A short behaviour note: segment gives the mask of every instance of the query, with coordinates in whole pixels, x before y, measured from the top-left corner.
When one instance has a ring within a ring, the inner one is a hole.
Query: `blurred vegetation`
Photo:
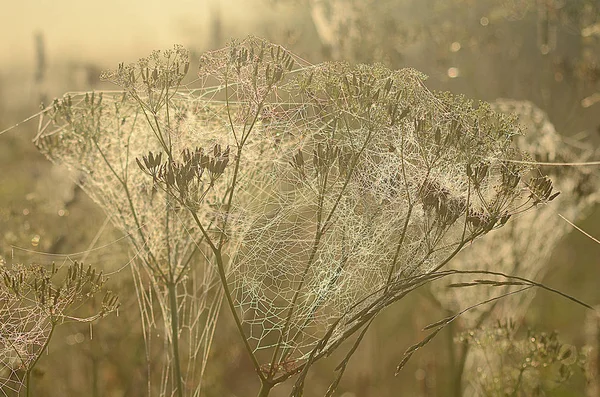
[[[489,101],[506,98],[530,101],[543,110],[561,137],[576,138],[594,152],[600,145],[600,1],[592,0],[264,0],[213,2],[201,11],[208,23],[200,28],[192,15],[180,17],[178,35],[193,52],[193,63],[203,50],[221,47],[231,38],[253,33],[287,47],[312,63],[339,58],[353,63],[381,62],[392,68],[413,67],[430,76],[426,86]],[[73,175],[47,162],[30,143],[37,131],[36,119],[0,136],[0,256],[9,263],[69,264],[78,259],[111,275],[106,285],[120,296],[120,314],[90,324],[70,323],[58,328],[47,353],[40,358],[33,380],[35,396],[147,396],[147,376],[160,376],[160,366],[152,367],[164,350],[154,344],[146,351],[133,279],[127,264],[131,256],[119,233],[106,222],[106,216],[72,181]],[[346,397],[411,395],[418,396],[448,396],[455,389],[456,355],[460,345],[453,340],[464,332],[460,320],[414,356],[396,378],[393,373],[405,349],[425,337],[422,327],[449,314],[426,290],[395,305],[377,318],[348,367],[336,394]],[[0,131],[39,111],[39,103],[67,91],[111,88],[99,82],[100,71],[122,61],[131,62],[138,58],[124,59],[78,59],[75,54],[57,56],[48,51],[46,30],[31,30],[31,64],[9,65],[0,72]],[[600,304],[600,245],[575,230],[562,239],[550,252],[544,283],[596,306]],[[248,396],[260,387],[228,314],[218,320],[203,389],[205,396]],[[595,330],[582,327],[589,313],[570,302],[539,291],[515,333],[526,338],[528,327],[550,335],[558,329],[561,342],[585,352]],[[595,379],[584,368],[563,379],[569,387],[547,389],[546,396],[585,396]],[[321,363],[308,375],[307,396],[325,394],[339,356]],[[597,206],[575,223],[592,236],[600,237],[600,212]],[[285,384],[273,390],[274,396],[287,395],[291,386]],[[79,15],[93,23],[94,15]],[[8,388],[1,395],[15,395]],[[598,167],[590,171],[598,177]],[[561,212],[559,199],[555,211]]]

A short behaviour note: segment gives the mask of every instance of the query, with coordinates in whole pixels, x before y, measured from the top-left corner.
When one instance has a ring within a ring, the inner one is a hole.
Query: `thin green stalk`
[[[522,382],[524,371],[525,373],[526,368],[524,367],[523,366],[520,370],[519,375],[517,381],[517,383],[514,388],[512,393],[511,393],[510,397],[513,397],[518,395],[518,392]]]
[[[344,324],[355,324],[345,330],[343,336],[327,348],[327,350],[323,349],[324,345],[331,336],[332,332],[339,324],[342,319],[350,313],[347,311],[334,322],[329,328],[325,335],[316,346],[310,361],[313,362],[323,357],[327,356],[338,347],[341,343],[374,318],[377,313],[381,310],[375,307],[379,305],[380,299],[365,308],[360,313],[346,320]],[[405,291],[398,295],[393,301],[396,301],[404,297],[409,293],[434,280],[450,274],[449,271],[441,274],[409,277],[416,281],[408,286]],[[306,362],[297,367],[295,373],[286,373],[278,377],[273,379],[273,383],[277,384],[286,380],[294,374],[299,373],[306,370]],[[385,286],[369,294],[357,302],[357,306],[365,302],[366,300],[390,287]],[[392,302],[384,304],[383,307],[388,306]],[[417,280],[425,278],[425,280],[417,281]],[[364,317],[364,321],[360,320]]]
[[[25,375],[26,379],[26,396],[29,397],[31,396],[31,373],[43,353],[47,348],[53,335],[54,331],[56,327],[56,323],[51,321],[51,327],[49,335],[44,344],[40,350],[39,353],[27,370]]]
[[[331,397],[337,388],[345,371],[350,360],[358,348],[368,330],[376,317],[372,317],[369,321],[365,326],[361,332],[351,348],[348,352],[345,357],[335,369],[339,372],[334,381],[329,387],[326,393],[325,397]]]
[[[329,223],[338,206],[349,183],[356,167],[361,156],[367,147],[371,139],[373,131],[372,129],[369,129],[368,133],[363,145],[359,151],[354,158],[349,170],[348,175],[332,207],[328,216],[323,224],[323,233],[328,229]]]
[[[242,136],[238,146],[233,175],[232,182],[227,200],[227,211],[222,228],[223,232],[216,246],[208,235],[200,220],[194,211],[190,211],[193,217],[195,222],[201,231],[207,243],[215,256],[218,273],[223,288],[227,303],[241,338],[258,375],[263,382],[265,379],[257,359],[246,337],[243,329],[242,322],[236,310],[234,301],[228,286],[221,250],[224,244],[225,240],[224,236],[227,223],[228,215],[233,200],[233,196],[239,172],[243,147],[245,140],[250,133],[256,121],[262,107],[262,102],[258,108],[257,114],[252,123],[245,136]],[[230,119],[232,131],[234,127],[231,119]],[[227,106],[228,111],[229,113],[229,106]]]
[[[239,172],[243,147],[257,120],[264,102],[264,99],[259,105],[255,116],[247,131],[242,132],[239,143],[236,136],[237,152],[231,186],[227,200],[227,207],[225,219],[222,226],[222,233],[216,246],[208,235],[200,220],[194,211],[190,211],[197,225],[200,229],[207,243],[215,256],[218,273],[223,288],[227,303],[241,338],[259,377],[264,384],[266,378],[262,372],[260,365],[245,335],[243,328],[242,322],[235,308],[235,303],[228,286],[226,273],[221,251],[225,241],[225,232],[228,217],[231,206]],[[235,137],[235,129],[229,111],[228,95],[226,93],[227,108],[230,124]],[[271,385],[266,392],[265,396],[268,394],[273,385]],[[227,83],[225,87],[227,91]]]
[[[400,252],[402,246],[404,241],[414,205],[411,199],[408,184],[406,173],[404,158],[404,134],[402,134],[400,159],[401,157],[401,169],[404,181],[405,190],[407,195],[408,207],[406,218],[397,247],[387,278],[386,285],[389,285],[392,279],[396,266]],[[428,178],[430,173],[430,169],[428,169],[425,179],[426,181]],[[423,188],[424,184],[422,184],[417,195],[418,196]]]
[[[317,223],[314,241],[308,261],[301,278],[300,283],[296,290],[291,303],[282,332],[280,334],[272,357],[271,366],[269,377],[274,375],[275,362],[277,361],[277,356],[281,348],[283,340],[287,333],[290,325],[295,306],[305,281],[306,276],[313,262],[317,252],[323,232],[321,222],[323,204],[327,183],[328,171],[324,176],[323,189],[319,198],[317,212]],[[281,357],[282,361],[286,359],[289,350],[284,348]]]
[[[179,354],[178,317],[178,308],[176,292],[176,285],[170,282],[167,286],[168,288],[171,316],[172,347],[173,353],[173,359],[175,363],[175,383],[177,387],[177,397],[183,397],[183,387],[181,366]]]
[[[311,266],[319,246],[321,237],[325,234],[332,218],[341,200],[350,181],[354,171],[358,163],[360,157],[366,148],[372,136],[372,129],[370,129],[361,148],[353,159],[343,185],[327,217],[323,223],[322,218],[322,213],[324,205],[324,199],[328,181],[329,169],[324,176],[323,189],[320,194],[317,212],[317,221],[315,238],[312,250],[306,267],[302,276],[300,284],[297,289],[291,303],[290,308],[284,327],[283,331],[280,336],[276,346],[271,365],[272,370],[281,346],[283,338],[288,331],[295,305],[305,280],[306,275]],[[288,349],[281,354],[281,359],[283,362],[291,351]]]
[[[193,257],[200,249],[200,245],[203,241],[207,239],[207,235],[205,233],[195,245],[193,252],[189,255],[187,260],[183,264],[175,282],[178,283],[182,278],[185,274],[190,264]],[[212,228],[213,220],[208,225],[208,229]],[[228,195],[228,189],[223,198],[223,202]],[[184,205],[186,204],[180,201],[182,205],[186,206]]]
[[[138,233],[144,244],[144,246],[147,246],[147,241],[138,218],[128,186],[126,182],[116,171],[106,157],[95,139],[93,141],[97,149],[104,161],[120,184],[121,184],[125,192],[132,215],[136,224]],[[143,259],[152,270],[157,272],[163,280],[167,280],[166,276],[158,265],[158,262],[152,251],[147,251],[153,263],[152,266],[144,257]],[[133,237],[129,240],[138,248]]]
[[[291,339],[292,343],[296,343],[297,339],[301,334],[301,330],[305,328],[311,320],[316,312],[320,306],[327,298],[327,293],[320,295],[314,303],[310,313],[306,318],[303,323],[301,327],[296,332],[293,338]],[[344,268],[347,263],[348,257],[346,254],[342,254],[343,256],[341,261],[342,263],[337,267],[336,271],[336,276],[329,282],[327,290],[332,289],[339,278]],[[343,241],[342,243],[343,247],[344,245]]]
[[[226,72],[225,79],[225,97],[226,107],[228,119],[235,141],[239,148],[240,142],[238,140],[233,122],[231,115],[230,105],[229,102],[228,83],[228,79],[229,67]]]
[[[234,301],[228,286],[224,265],[220,249],[216,247],[208,235],[196,213],[192,211],[190,211],[196,223],[200,229],[208,245],[209,245],[215,256],[218,274],[222,285],[228,306],[233,317],[239,334],[250,357],[257,373],[261,380],[263,382],[265,378],[261,370],[260,365],[245,335],[241,320],[236,310]]]
[[[467,355],[469,350],[469,345],[467,341],[462,341],[461,346],[459,360],[455,371],[453,375],[454,377],[453,387],[454,389],[454,397],[462,397],[462,380],[466,362]]]
[[[219,251],[222,248],[225,241],[225,237],[228,218],[229,218],[229,214],[233,200],[233,196],[237,182],[241,162],[241,158],[243,147],[243,143],[241,143],[237,151],[234,169],[231,186],[229,191],[229,195],[227,199],[226,208],[226,212],[225,217],[223,223],[221,227],[222,232],[219,240],[218,247]]]
[[[99,338],[94,339],[90,340],[91,345],[90,362],[91,360],[92,372],[91,376],[92,378],[92,383],[91,387],[92,391],[92,397],[100,397],[99,380],[100,376],[99,375],[100,367],[99,362],[99,358],[101,354],[99,343]],[[98,310],[98,306],[96,301],[93,301],[92,304],[94,311]],[[98,332],[98,328],[96,328],[96,333]]]

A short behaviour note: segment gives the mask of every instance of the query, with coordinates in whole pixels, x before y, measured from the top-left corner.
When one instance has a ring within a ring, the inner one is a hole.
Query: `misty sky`
[[[215,0],[174,0],[167,3],[163,0],[104,0],[100,1],[80,0],[0,0],[2,11],[0,27],[0,63],[4,69],[17,65],[30,64],[34,59],[34,36],[37,31],[43,32],[48,56],[50,63],[56,62],[58,57],[112,64],[116,60],[134,60],[154,49],[171,47],[175,43],[199,47],[205,44],[205,36],[210,2]],[[230,6],[232,0],[219,2],[228,19],[243,17],[239,7]]]

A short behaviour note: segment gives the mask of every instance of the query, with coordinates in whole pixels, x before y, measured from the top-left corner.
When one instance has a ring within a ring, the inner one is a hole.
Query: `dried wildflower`
[[[0,311],[0,362],[15,375],[0,380],[3,389],[19,391],[24,383],[27,387],[27,396],[31,389],[30,383],[32,371],[43,353],[48,348],[55,328],[66,321],[92,322],[117,310],[119,306],[118,297],[109,291],[104,292],[104,296],[99,310],[87,318],[77,317],[74,312],[83,303],[92,299],[104,290],[105,277],[90,266],[86,267],[81,263],[76,262],[64,270],[53,264],[50,268],[39,265],[7,264],[0,261],[0,300],[2,304]]]
[[[558,186],[563,193],[556,199],[556,192],[551,192],[548,185],[548,177],[540,177],[540,171],[536,170],[526,181],[526,206],[537,205],[536,210],[512,216],[508,213],[497,213],[498,223],[507,225],[473,242],[468,249],[458,255],[451,265],[454,269],[463,270],[478,269],[484,271],[495,271],[535,279],[541,279],[551,268],[548,261],[557,243],[571,228],[558,216],[558,212],[571,219],[584,215],[598,201],[598,195],[591,189],[583,197],[577,192],[582,183],[597,185],[600,181],[589,177],[589,171],[581,168],[552,167],[544,169],[552,179],[552,184]],[[506,100],[499,100],[493,106],[497,109],[517,116],[526,133],[515,137],[514,145],[524,152],[524,162],[530,158],[536,161],[569,162],[584,160],[592,154],[563,140],[548,120],[546,114],[529,102]],[[461,323],[465,328],[474,327],[483,322],[511,316],[518,322],[525,314],[534,294],[530,292],[508,297],[491,305],[476,307],[461,316]],[[482,287],[465,289],[461,288],[446,289],[444,283],[433,283],[432,291],[442,305],[453,312],[482,301],[486,301],[497,295],[514,290],[515,286],[507,284],[493,288]],[[500,171],[498,193],[502,200],[523,188],[522,167],[520,163],[505,162]],[[467,219],[472,229],[483,228],[490,220],[489,215],[479,210],[472,210]],[[471,358],[471,353],[466,349],[466,373],[475,371],[480,362]],[[454,283],[463,281],[464,277],[458,276],[449,279]],[[477,180],[475,171],[471,170],[471,178]],[[539,205],[552,201],[552,205]]]
[[[99,94],[84,94],[57,100],[55,106],[47,111],[51,123],[44,123],[36,142],[41,151],[53,161],[65,165],[79,174],[78,182],[86,193],[108,213],[114,225],[128,237],[135,259],[134,274],[140,293],[154,295],[141,297],[143,316],[148,322],[146,329],[148,339],[158,334],[152,331],[156,310],[148,305],[158,300],[167,326],[159,334],[170,341],[173,334],[170,324],[176,322],[182,343],[194,346],[192,357],[181,364],[196,381],[190,381],[201,388],[200,379],[206,363],[206,345],[201,338],[203,330],[207,332],[215,325],[221,295],[206,286],[214,284],[215,272],[200,254],[205,248],[193,233],[195,224],[191,216],[181,210],[182,205],[158,187],[160,183],[170,181],[170,187],[177,196],[187,200],[184,204],[197,205],[205,199],[200,217],[207,220],[220,211],[207,203],[217,203],[225,193],[219,180],[226,171],[229,154],[226,149],[212,150],[218,144],[225,149],[229,143],[226,136],[212,135],[199,136],[195,133],[215,128],[215,133],[220,132],[211,112],[224,107],[207,105],[199,109],[189,97],[170,96],[163,107],[149,110],[148,96],[138,91],[139,100],[119,93],[105,93],[99,105]],[[205,323],[182,313],[208,313]],[[173,307],[179,307],[183,316],[171,316]],[[174,291],[178,305],[174,305],[169,290]],[[165,366],[174,365],[174,360],[165,359]],[[211,153],[194,148],[211,148]],[[168,153],[176,153],[175,158],[169,159]],[[150,291],[147,287],[148,283],[154,286]],[[190,108],[198,111],[191,115]],[[148,112],[149,120],[143,115]]]
[[[510,141],[516,127],[512,121],[483,106],[475,109],[464,99],[446,94],[434,95],[423,86],[420,75],[412,70],[390,71],[380,66],[361,65],[354,68],[341,63],[320,65],[309,69],[297,78],[298,98],[309,106],[301,119],[291,119],[289,123],[302,131],[301,135],[287,137],[285,146],[273,154],[273,171],[267,171],[269,194],[255,199],[264,209],[248,228],[239,251],[233,259],[231,285],[243,332],[263,374],[263,381],[268,387],[310,367],[314,361],[336,349],[342,341],[368,324],[378,312],[430,277],[470,241],[506,224],[511,214],[525,209],[529,192],[524,190],[528,166],[511,168],[519,186],[503,186],[504,159],[519,158]],[[300,393],[305,375],[301,375],[294,393]],[[296,363],[292,371],[285,368],[290,359]]]
[[[532,199],[534,205],[542,203],[547,203],[551,201],[557,197],[560,192],[552,193],[552,183],[550,179],[546,176],[542,177],[538,177],[534,178],[529,182],[528,187],[530,191],[530,199]]]
[[[458,269],[476,269],[501,271],[508,274],[518,274],[525,277],[542,277],[549,267],[546,262],[558,240],[569,230],[569,226],[556,215],[556,211],[570,218],[582,215],[599,199],[592,190],[583,198],[576,192],[582,183],[599,183],[591,178],[587,169],[570,167],[566,169],[562,167],[543,168],[549,176],[539,176],[541,171],[536,171],[524,181],[522,164],[505,161],[500,170],[499,181],[499,199],[513,195],[526,184],[527,206],[535,205],[539,208],[510,219],[510,212],[496,214],[499,223],[508,222],[507,227],[494,232],[490,236],[473,243],[468,252],[459,255],[452,265]],[[493,108],[516,115],[526,134],[516,136],[513,144],[525,154],[524,160],[563,162],[581,161],[591,155],[562,139],[542,111],[528,102],[505,100],[496,101]],[[489,298],[492,291],[484,289],[464,291],[456,290],[442,290],[442,286],[433,285],[434,292],[449,309],[454,310]],[[493,307],[497,316],[512,316],[518,319],[522,316],[533,295],[527,294],[498,303]],[[484,213],[472,210],[468,219],[472,228],[481,227],[488,222]],[[476,324],[479,317],[489,309],[481,308],[465,315],[462,320],[471,325]],[[478,180],[478,170],[474,166],[469,172],[474,186]],[[554,188],[555,184],[563,192],[559,197]],[[541,203],[551,203],[558,208],[549,208]]]
[[[121,65],[114,71],[105,73],[103,77],[123,87],[124,93],[98,94],[83,94],[56,100],[54,106],[46,112],[51,122],[43,124],[35,143],[50,159],[81,172],[81,187],[110,214],[115,226],[128,236],[136,258],[134,274],[140,288],[143,316],[148,322],[148,339],[157,334],[150,330],[156,324],[150,302],[158,300],[164,315],[164,337],[171,348],[170,358],[164,364],[173,369],[173,377],[162,377],[164,391],[170,389],[182,396],[184,375],[190,377],[186,381],[199,390],[210,343],[203,335],[212,335],[222,294],[213,288],[217,274],[208,237],[220,240],[219,246],[226,244],[233,254],[240,240],[235,231],[246,214],[231,214],[232,203],[228,201],[232,174],[239,183],[249,183],[248,191],[238,189],[236,197],[253,196],[256,191],[266,191],[259,183],[261,166],[239,168],[238,160],[268,162],[260,157],[273,140],[250,140],[247,132],[260,122],[258,112],[266,104],[267,96],[276,90],[281,91],[288,74],[298,61],[282,48],[256,39],[251,39],[231,49],[206,54],[202,59],[203,81],[226,81],[226,103],[205,100],[205,94],[216,90],[207,86],[197,91],[183,92],[181,83],[189,67],[188,52],[178,46],[173,51],[157,52],[133,65]],[[209,314],[203,322],[188,313],[205,313]],[[280,112],[286,105],[275,105],[271,111]],[[186,344],[192,354],[180,356]],[[239,145],[248,148],[248,154],[239,152]],[[250,176],[258,177],[254,186]],[[147,292],[147,282],[154,287]]]
[[[201,89],[176,93],[161,73],[178,75],[179,68],[139,66],[146,93],[133,84],[139,79],[120,67],[115,74],[132,99],[111,97],[94,109],[95,119],[84,98],[71,98],[49,113],[58,127],[52,132],[40,131],[38,146],[51,158],[84,172],[83,188],[113,216],[115,224],[128,234],[166,314],[175,373],[183,374],[178,355],[179,307],[218,300],[222,295],[181,296],[178,292],[199,276],[208,287],[217,277],[245,347],[260,378],[264,396],[276,384],[300,373],[293,394],[300,395],[307,371],[315,361],[331,353],[359,330],[363,336],[376,314],[421,285],[442,276],[437,272],[468,243],[504,225],[511,215],[533,207],[529,194],[544,202],[553,197],[548,182],[531,182],[532,189],[526,189],[528,166],[512,167],[508,176],[506,163],[524,157],[510,145],[517,125],[484,104],[474,107],[468,100],[445,93],[433,94],[423,84],[424,76],[411,69],[392,71],[381,65],[306,64],[285,49],[254,37],[202,56],[199,71]],[[172,389],[182,396],[181,377],[175,376]],[[212,316],[204,327],[215,326]],[[352,354],[352,348],[342,365],[343,369]]]
[[[189,52],[181,46],[175,46],[173,50],[159,51],[154,51],[149,57],[140,59],[137,64],[124,65],[120,64],[116,70],[105,72],[101,75],[101,79],[112,82],[122,88],[148,110],[152,113],[156,113],[167,104],[171,97],[175,94],[189,70]]]

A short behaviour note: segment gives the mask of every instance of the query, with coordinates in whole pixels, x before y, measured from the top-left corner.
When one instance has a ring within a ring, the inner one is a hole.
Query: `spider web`
[[[66,321],[90,323],[117,309],[118,299],[109,292],[105,294],[101,307],[97,312],[86,318],[77,316],[74,312],[101,290],[105,279],[90,267],[86,270],[80,262],[69,267],[61,276],[61,280],[54,278],[61,269],[54,265],[50,268],[37,264],[16,264],[8,265],[2,261],[0,265],[0,271],[3,283],[0,287],[0,347],[0,390],[4,396],[11,392],[19,394],[26,379],[29,388],[29,381],[35,373],[35,365],[47,348],[56,327]]]
[[[185,346],[181,353],[187,364],[185,371],[192,384],[197,385],[195,393],[199,393],[220,304],[221,296],[212,267],[208,266],[201,244],[194,239],[192,221],[182,209],[171,205],[160,191],[155,191],[150,180],[140,172],[134,160],[159,147],[139,107],[120,93],[101,93],[71,94],[70,121],[55,125],[51,123],[42,124],[38,141],[43,152],[52,160],[80,172],[80,186],[106,211],[115,227],[128,237],[133,259],[132,273],[137,285],[140,307],[145,326],[144,332],[149,350],[154,329],[162,327],[160,321],[171,321],[166,286],[160,280],[161,274],[171,271],[183,274],[177,286],[181,346]],[[191,143],[190,134],[219,124],[218,111],[223,106],[207,104],[200,109],[186,97],[172,99],[174,123],[170,123],[173,133],[175,147],[185,144],[200,145],[214,139],[207,135],[196,135]],[[171,378],[172,363],[170,356],[165,355],[165,367],[158,390],[163,395]],[[213,216],[214,211],[208,207],[203,215],[207,218]],[[163,335],[169,339],[169,327]],[[189,271],[181,272],[184,267],[189,267]],[[97,99],[102,94],[102,103]]]
[[[462,253],[451,264],[453,268],[497,271],[534,280],[541,280],[551,268],[548,262],[555,248],[562,238],[571,230],[571,226],[558,216],[558,211],[570,220],[584,217],[598,201],[598,180],[588,169],[575,167],[553,167],[547,171],[554,184],[562,193],[555,202],[532,211],[521,214],[513,219],[504,227],[473,243],[469,250]],[[546,113],[530,102],[504,99],[494,101],[493,107],[502,112],[516,115],[520,124],[524,127],[526,133],[515,140],[516,145],[522,150],[530,153],[536,162],[569,162],[584,161],[593,157],[594,151],[581,142],[561,137],[555,130]],[[441,283],[435,283],[431,285],[434,293],[449,310],[457,310],[488,299],[502,292],[500,288],[489,288],[475,287],[468,289],[457,288],[448,290]],[[535,295],[534,291],[509,297],[494,304],[492,319],[509,317],[513,318],[518,322],[525,314]],[[475,326],[488,311],[488,307],[468,311],[461,319],[468,326]],[[459,281],[457,276],[452,282]]]
[[[239,221],[240,243],[231,260],[228,282],[249,343],[267,372],[291,373],[297,365],[306,361],[323,338],[329,339],[324,350],[332,349],[351,334],[365,312],[372,313],[373,305],[386,300],[391,282],[428,273],[438,268],[479,227],[474,218],[482,220],[501,210],[507,214],[524,204],[521,189],[499,193],[503,175],[521,176],[527,169],[516,166],[510,168],[499,159],[522,157],[509,145],[516,126],[482,105],[476,110],[468,101],[445,94],[435,94],[424,88],[422,75],[411,69],[391,71],[380,65],[352,67],[343,63],[304,66],[288,82],[277,86],[272,97],[249,83],[256,64],[242,64],[236,75],[226,61],[228,53],[236,54],[244,48],[251,54],[256,42],[246,41],[234,47],[210,54],[203,70],[223,86],[239,87],[239,91],[224,93],[240,107],[241,115],[257,113],[259,121],[251,136],[258,141],[273,142],[274,150],[261,152],[260,159],[269,158],[260,167],[260,177],[241,184],[239,189],[263,193],[243,194],[254,199],[251,207],[243,200],[237,200],[231,212]],[[489,163],[489,176],[472,195],[465,164],[480,162]],[[254,158],[249,156],[242,165],[255,170]],[[391,122],[392,117],[401,116],[397,123]],[[264,107],[256,106],[266,97]]]
[[[129,69],[120,69],[112,75],[128,92],[90,93],[72,94],[56,102],[41,125],[37,145],[52,160],[81,172],[80,186],[106,211],[114,225],[128,236],[136,258],[133,268],[148,345],[159,318],[165,321],[165,339],[170,340],[168,325],[172,314],[163,275],[178,273],[176,292],[187,373],[193,385],[200,385],[222,296],[210,241],[218,241],[226,259],[226,282],[249,345],[267,373],[291,374],[315,352],[322,355],[332,350],[380,310],[403,296],[402,283],[437,271],[469,241],[505,224],[505,218],[529,203],[521,178],[530,167],[506,163],[504,159],[521,159],[525,156],[510,144],[518,130],[513,121],[498,114],[483,103],[476,107],[461,97],[431,92],[423,85],[424,76],[411,69],[392,71],[380,65],[310,64],[280,47],[252,37],[226,48],[204,54],[200,61],[198,88],[144,92],[141,82],[168,76],[174,63],[157,69],[156,77],[147,71],[141,80],[130,77]],[[182,161],[185,148],[232,147],[233,159],[220,177],[190,193],[197,201],[186,208],[168,196],[135,163],[151,152],[159,154],[167,141],[175,161]],[[166,355],[160,390],[164,396],[173,381],[171,355]],[[190,213],[194,213],[206,231],[202,234]]]
[[[35,360],[48,337],[51,328],[48,313],[32,299],[20,297],[11,292],[3,286],[0,290],[0,300],[1,304],[0,315],[0,390],[3,396],[13,394],[18,395],[23,386],[23,378],[25,370]],[[1,262],[0,268],[4,266]]]
[[[35,289],[35,281],[50,280],[50,269],[60,270],[81,263],[106,263],[111,261],[117,263],[123,260],[123,255],[120,251],[119,240],[112,241],[101,247],[93,247],[104,231],[106,225],[102,226],[86,251],[68,254],[52,254],[13,246],[9,265],[0,259],[0,272],[4,278],[0,288],[0,390],[3,396],[18,395],[23,390],[26,371],[41,354],[51,350],[51,346],[46,346],[51,336],[51,317],[57,315],[57,311],[53,313],[39,300],[39,291]],[[11,288],[11,283],[7,281],[6,276],[14,277],[21,274],[21,288]],[[68,316],[68,321],[87,322],[93,321],[95,317],[83,318]],[[68,295],[68,291],[63,290],[63,296]],[[79,302],[76,307],[83,306]],[[75,308],[70,307],[69,313]]]

